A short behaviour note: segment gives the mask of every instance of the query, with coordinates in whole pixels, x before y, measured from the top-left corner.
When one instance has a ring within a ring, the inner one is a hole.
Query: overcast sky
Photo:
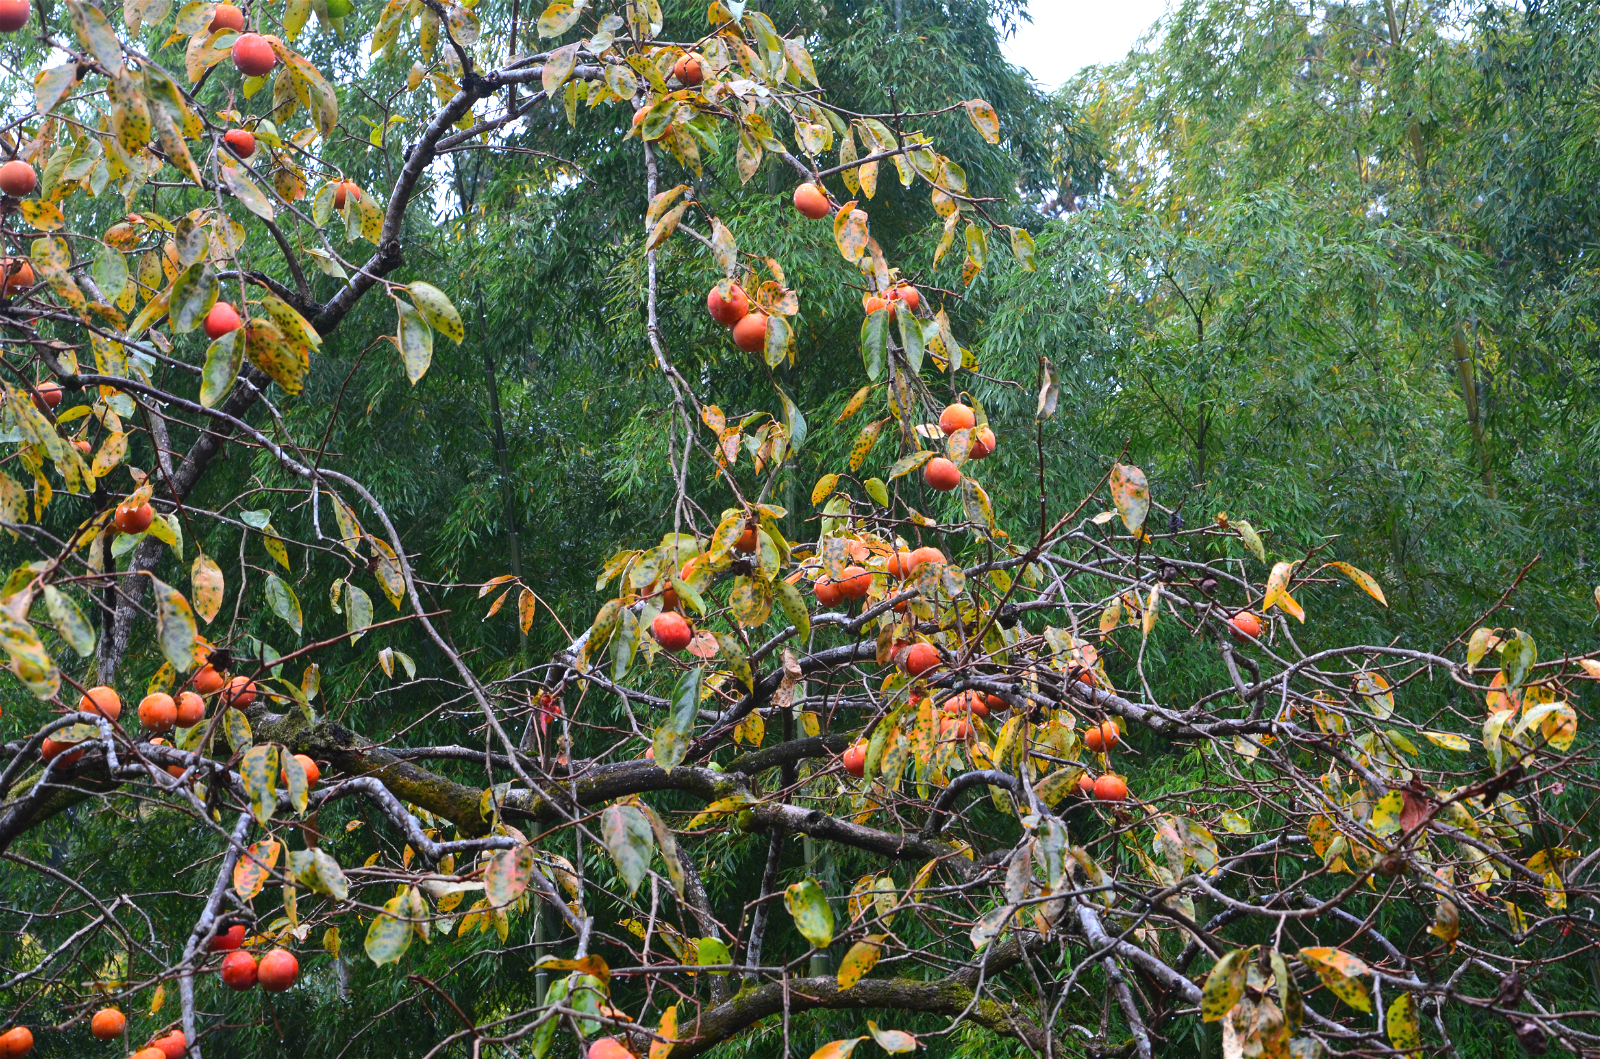
[[[1085,65],[1109,62],[1123,57],[1154,20],[1164,12],[1167,0],[1042,0],[1031,0],[1029,6],[1033,21],[1031,26],[1024,24],[1014,37],[1003,44],[1008,59],[1028,70],[1047,90],[1058,87]]]

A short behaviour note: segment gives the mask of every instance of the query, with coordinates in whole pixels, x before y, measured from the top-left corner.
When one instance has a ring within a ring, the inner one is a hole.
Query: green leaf
[[[618,803],[607,807],[601,814],[601,836],[623,880],[627,883],[630,895],[635,894],[646,875],[654,847],[652,830],[645,816],[633,805]]]
[[[350,641],[352,645],[360,640],[364,634],[360,631],[371,625],[373,612],[370,596],[363,590],[350,582],[344,582],[344,608],[346,619],[347,631],[351,633]]]
[[[686,753],[699,706],[701,675],[701,667],[693,667],[684,673],[675,689],[668,717],[654,732],[653,743],[654,759],[658,767],[669,770],[680,764]]]
[[[887,343],[889,332],[889,312],[885,309],[878,309],[867,315],[861,326],[859,340],[864,366],[869,380],[876,382],[883,376],[887,362]]]
[[[835,924],[834,913],[821,888],[813,879],[807,878],[786,888],[784,899],[785,906],[793,918],[796,928],[815,948],[824,949],[829,945],[833,937]]]
[[[298,637],[302,630],[302,611],[297,598],[291,588],[274,573],[269,572],[266,576],[266,593],[269,604],[275,614],[291,627]]]
[[[193,612],[188,602],[181,593],[152,576],[152,584],[155,601],[158,635],[164,657],[180,673],[187,673],[194,665],[193,657],[196,628]]]
[[[1404,803],[1402,794],[1398,791],[1391,791],[1380,799],[1374,806],[1370,825],[1373,833],[1381,837],[1396,833],[1401,830],[1401,819]]]
[[[1216,1022],[1225,1017],[1243,995],[1250,965],[1257,948],[1253,946],[1247,949],[1236,949],[1228,952],[1217,962],[1208,976],[1203,988],[1201,1002],[1201,1014],[1204,1022]]]
[[[246,752],[240,765],[240,774],[243,791],[250,804],[252,814],[263,828],[267,826],[275,811],[277,799],[276,782],[278,767],[278,757],[277,748],[270,744],[254,745]]]
[[[265,220],[271,221],[274,217],[274,209],[270,201],[265,195],[245,174],[242,169],[230,166],[220,166],[221,181],[228,189],[249,211]]]
[[[44,596],[47,611],[58,634],[80,657],[89,658],[93,653],[96,640],[94,629],[85,618],[75,602],[67,595],[51,585],[45,585]]]
[[[280,757],[282,768],[282,778],[285,779],[291,805],[297,813],[303,814],[308,806],[309,788],[304,767],[296,756],[285,752]]]
[[[242,710],[230,708],[224,711],[223,730],[231,749],[237,752],[248,749],[253,743],[253,733],[247,717]]]
[[[776,600],[783,613],[794,626],[799,640],[803,642],[809,638],[810,626],[809,611],[796,586],[782,579],[778,579],[773,585]]]
[[[1012,226],[1009,230],[1012,251],[1019,264],[1024,270],[1032,272],[1037,270],[1034,241],[1031,235],[1026,230]]]
[[[696,940],[696,965],[701,966],[727,966],[733,964],[733,957],[726,944],[721,939],[710,937],[701,937]],[[729,974],[727,970],[712,972],[721,975]]]
[[[240,340],[242,328],[227,333],[210,344],[206,352],[200,394],[200,403],[206,408],[214,408],[231,392],[243,362],[243,344]]]
[[[408,285],[407,289],[417,309],[432,328],[459,345],[463,342],[465,334],[462,319],[450,300],[440,289],[422,281],[414,281]]]
[[[209,262],[201,261],[190,266],[181,273],[174,282],[169,295],[168,314],[174,331],[179,334],[189,333],[199,326],[218,299],[219,281]]]
[[[401,353],[405,372],[409,382],[414,385],[425,375],[429,368],[433,352],[433,340],[432,331],[422,314],[410,305],[396,297],[395,302],[398,315],[396,345]]]
[[[882,507],[887,507],[889,503],[889,495],[885,483],[879,478],[873,477],[865,480],[863,486],[872,500]]]
[[[1244,543],[1251,553],[1261,562],[1267,561],[1263,543],[1258,533],[1249,522],[1243,521],[1231,523],[1238,531]]]
[[[938,454],[930,450],[921,450],[899,459],[891,466],[888,478],[892,481],[905,476],[919,469]]]
[[[413,933],[411,926],[399,918],[408,902],[406,893],[402,893],[384,904],[384,910],[374,918],[369,928],[364,945],[367,955],[378,966],[396,962],[402,958],[410,944]]]

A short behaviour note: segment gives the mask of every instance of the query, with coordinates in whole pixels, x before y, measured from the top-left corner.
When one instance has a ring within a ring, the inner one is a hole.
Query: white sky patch
[[[1110,3],[1085,0],[1034,0],[1028,5],[1033,24],[1021,23],[1013,36],[1001,44],[1006,59],[1028,71],[1035,80],[1049,90],[1058,88],[1085,66],[1112,62],[1123,58],[1157,18],[1167,10],[1167,0],[1114,0]]]

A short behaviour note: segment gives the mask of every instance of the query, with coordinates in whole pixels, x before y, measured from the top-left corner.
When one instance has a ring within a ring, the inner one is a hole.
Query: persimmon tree
[[[165,1055],[231,1054],[241,1020],[292,1021],[296,991],[346,989],[351,959],[405,983],[406,1005],[446,1007],[415,1053],[693,1057],[739,1039],[788,1052],[793,1020],[834,1011],[841,1033],[815,1055],[999,1045],[1022,1055],[1181,1053],[1215,1029],[1225,1055],[1448,1053],[1458,1011],[1506,1024],[1529,1051],[1594,1048],[1593,1008],[1564,986],[1593,957],[1589,760],[1579,740],[1579,681],[1600,677],[1596,651],[1552,649],[1490,608],[1444,645],[1343,642],[1335,616],[1387,603],[1379,582],[1323,547],[1280,555],[1267,528],[1213,513],[1193,527],[1131,461],[1109,462],[1093,489],[1066,495],[1046,472],[1046,423],[1069,412],[1048,349],[1031,377],[997,381],[1033,395],[1033,418],[993,424],[969,391],[981,377],[950,313],[998,253],[1031,270],[1034,245],[927,130],[952,111],[996,144],[1000,119],[983,99],[921,100],[876,114],[841,108],[816,76],[805,26],[713,1],[697,38],[670,41],[654,0],[507,10],[389,0],[353,68],[317,67],[296,48],[355,28],[348,2],[68,4],[11,28],[33,65],[32,107],[14,100],[5,136],[4,460],[0,517],[20,557],[0,592],[0,641],[17,684],[49,708],[49,719],[9,735],[0,772],[0,857],[32,905],[5,909],[3,1054],[67,1054],[92,1036]],[[485,147],[539,106],[575,125],[581,108],[627,108],[614,149],[640,159],[642,359],[671,395],[665,435],[674,493],[630,549],[589,556],[601,601],[552,659],[493,675],[450,634],[451,609],[528,629],[541,613],[540,571],[509,572],[464,590],[420,569],[383,497],[289,414],[326,339],[388,296],[394,328],[363,343],[415,385],[430,371],[435,340],[467,337],[450,278],[408,258],[408,235],[430,220],[429,174],[454,153]],[[708,206],[700,180],[713,159],[760,198],[762,167],[798,182],[779,202],[830,232],[839,259],[818,282],[860,290],[859,373],[830,382],[841,410],[822,429],[791,390],[807,293],[782,258]],[[185,891],[179,921],[152,914],[73,855],[71,829],[85,813],[114,814],[150,858],[176,821],[207,854],[173,873]],[[457,743],[410,740],[413,718],[358,732],[323,687],[323,662],[362,640],[380,643],[377,666],[435,688]],[[660,324],[663,252],[698,261],[708,309],[772,399],[767,408],[733,409]],[[365,187],[334,165],[342,96],[361,92],[372,63],[408,63],[411,104],[435,100],[415,126],[372,123],[367,142],[407,135],[390,180]],[[890,260],[864,204],[888,192],[925,196],[942,221],[924,260]],[[282,654],[240,630],[258,612],[300,636],[325,597],[345,630]],[[1038,470],[1019,517],[1000,517],[982,472],[1001,452]],[[481,1006],[459,981],[456,953],[508,976],[532,970],[533,989]],[[1225,679],[1179,702],[1171,663],[1178,643],[1200,644]],[[855,437],[847,458],[796,488],[797,454],[820,429]],[[1182,747],[1205,782],[1187,786],[1142,761],[1157,746]],[[228,496],[203,487],[225,460],[250,461],[258,482]],[[347,856],[334,820],[382,837],[365,863]],[[750,878],[719,878],[733,844],[765,851]],[[359,1051],[364,1025],[318,1027],[331,1052]],[[809,853],[799,878],[783,867],[796,835]],[[443,950],[446,976],[407,970]],[[310,585],[311,560],[342,575]],[[283,1001],[226,999],[257,987]],[[163,660],[135,679],[129,657]]]

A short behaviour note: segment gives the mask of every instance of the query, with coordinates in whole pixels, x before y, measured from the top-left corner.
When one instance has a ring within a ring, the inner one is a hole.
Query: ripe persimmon
[[[59,406],[64,397],[64,391],[58,383],[46,381],[38,384],[35,388],[34,405],[42,411],[48,408],[53,409]]]
[[[724,300],[718,285],[713,286],[707,296],[707,311],[715,321],[725,327],[732,328],[749,313],[749,299],[744,290],[737,284],[731,284],[728,297]]]
[[[197,672],[192,682],[194,689],[202,695],[214,694],[222,689],[225,683],[225,677],[208,663]]]
[[[867,594],[871,587],[872,581],[871,574],[862,567],[853,565],[846,568],[844,576],[837,584],[837,590],[844,599],[859,600]]]
[[[248,129],[234,128],[223,135],[224,143],[232,153],[240,159],[247,160],[254,155],[256,147],[256,138]]]
[[[877,311],[889,308],[891,302],[887,298],[879,294],[869,294],[863,298],[863,308],[865,313],[869,315]]]
[[[957,431],[963,429],[970,429],[975,426],[976,422],[975,414],[972,408],[964,404],[955,403],[946,407],[940,416],[939,427],[946,436],[952,435]]]
[[[242,10],[232,3],[222,2],[215,5],[213,18],[208,28],[208,32],[214,33],[222,29],[230,29],[241,33],[244,28],[244,18]]]
[[[205,715],[205,703],[201,696],[192,691],[183,691],[176,698],[176,724],[182,727],[191,727],[203,720]]]
[[[15,32],[27,24],[31,14],[31,6],[28,0],[0,0],[0,33],[10,33]],[[3,1049],[3,1038],[0,1038],[0,1056],[8,1054],[22,1055],[26,1052],[6,1053]],[[28,1041],[31,1049],[31,1034]]]
[[[0,190],[9,196],[20,198],[32,193],[38,185],[38,176],[32,165],[19,159],[14,159],[0,166]]]
[[[186,770],[182,767],[175,765],[165,766],[165,771],[175,778],[180,778]],[[165,738],[157,737],[150,740],[150,746],[172,746]]]
[[[131,1054],[130,1059],[170,1059],[167,1052],[161,1048],[153,1044]]]
[[[1095,779],[1088,772],[1084,772],[1080,777],[1077,784],[1080,793],[1085,797],[1093,797],[1095,790]]]
[[[942,457],[935,457],[924,465],[923,476],[926,484],[935,491],[947,492],[956,488],[960,483],[962,476],[960,471],[952,461]]]
[[[240,35],[232,46],[231,53],[235,67],[244,75],[254,77],[263,77],[272,72],[277,62],[277,57],[270,43],[258,33],[245,33]]]
[[[1233,615],[1229,620],[1229,624],[1233,627],[1236,639],[1257,639],[1262,633],[1262,624],[1260,618],[1249,610],[1241,610]]]
[[[1112,801],[1122,801],[1127,797],[1128,789],[1125,780],[1119,776],[1107,773],[1098,778],[1094,784],[1094,794],[1097,800]]]
[[[159,1052],[163,1059],[182,1059],[187,1050],[187,1042],[182,1030],[175,1030],[160,1038],[153,1039],[144,1051],[136,1054],[135,1059],[140,1055],[153,1051]]]
[[[850,746],[843,752],[842,759],[845,770],[852,776],[859,779],[864,776],[865,759],[868,745],[866,741],[862,740]]]
[[[900,283],[890,290],[889,298],[902,301],[908,309],[914,312],[920,305],[920,292],[913,286],[906,283]]]
[[[48,736],[42,742],[40,750],[41,760],[47,763],[78,745],[74,742],[57,740]],[[80,749],[67,754],[62,759],[60,763],[62,767],[71,766],[84,756],[85,751]]]
[[[256,984],[258,975],[258,966],[256,958],[248,952],[241,950],[234,950],[221,963],[221,977],[224,984],[237,991],[248,990]]]
[[[793,205],[800,213],[810,219],[819,219],[829,214],[829,203],[825,192],[814,183],[803,183],[798,186],[793,194]]]
[[[90,1026],[91,1034],[96,1038],[102,1040],[111,1040],[121,1036],[127,1025],[126,1016],[115,1008],[103,1008],[95,1013],[91,1020]]]
[[[753,554],[756,550],[758,542],[757,525],[753,522],[748,522],[734,545],[735,550],[744,554]]]
[[[310,756],[303,754],[293,754],[294,759],[300,764],[305,775],[308,788],[314,787],[320,778],[320,770],[317,764]],[[288,784],[288,777],[286,768],[280,768],[280,780],[286,788]]]
[[[768,327],[768,318],[766,314],[756,311],[750,312],[739,320],[733,327],[733,338],[737,347],[746,352],[760,352],[765,346]]]
[[[211,940],[209,946],[211,952],[237,950],[242,944],[246,935],[246,927],[242,924],[234,924],[225,931],[217,933]]]
[[[687,647],[692,638],[692,633],[687,622],[681,615],[674,612],[662,611],[652,622],[651,631],[653,636],[663,649],[670,651],[677,651]]]
[[[107,686],[101,685],[90,688],[80,699],[78,709],[82,712],[98,714],[114,721],[119,717],[122,708],[120,698],[115,690]]]
[[[114,519],[116,527],[120,532],[132,535],[145,532],[153,520],[154,514],[152,506],[147,502],[134,507],[118,506],[115,512]]]
[[[934,645],[924,642],[920,642],[911,645],[906,652],[902,666],[913,678],[938,666],[941,662],[940,654]]]
[[[985,703],[988,709],[992,713],[1002,713],[1008,711],[1011,707],[1009,703],[1003,698],[994,694],[988,694],[985,698]]]
[[[970,733],[971,729],[967,721],[962,719],[951,718],[945,720],[941,726],[941,738],[946,741],[964,741]]]
[[[341,181],[336,184],[333,203],[335,211],[342,211],[345,207],[346,202],[353,197],[353,201],[360,202],[362,194],[360,187],[352,181]]]
[[[635,1059],[630,1051],[613,1037],[603,1037],[596,1040],[589,1045],[587,1052],[587,1059]]]
[[[0,1035],[0,1057],[11,1059],[28,1055],[33,1048],[34,1040],[30,1028],[19,1026],[11,1029]],[[5,22],[0,19],[0,31],[10,32]],[[0,4],[0,12],[4,12],[4,7]]]
[[[824,576],[817,579],[813,584],[813,590],[819,604],[826,607],[837,606],[843,597],[837,585]]]
[[[85,455],[89,454],[92,450],[92,446],[89,441],[82,439],[77,439],[73,441],[73,446],[81,453]]]
[[[161,692],[155,692],[143,698],[138,707],[138,716],[142,726],[151,732],[163,732],[172,728],[176,722],[178,713],[177,706],[172,696]]]
[[[214,341],[242,326],[242,321],[236,309],[228,301],[218,301],[206,315],[203,326],[207,337]]]
[[[257,971],[258,980],[263,990],[269,992],[282,992],[288,990],[297,979],[299,970],[297,958],[288,950],[281,948],[273,948],[260,959]]]
[[[924,546],[911,551],[909,558],[909,566],[912,574],[917,573],[925,564],[945,564],[947,560],[942,551],[934,547]]]
[[[886,563],[886,570],[892,577],[904,578],[910,576],[914,571],[911,561],[911,551],[896,551],[890,555]]]
[[[996,443],[994,432],[990,427],[984,426],[972,431],[968,457],[976,460],[985,458],[994,451]]]
[[[254,681],[244,676],[238,676],[231,679],[222,693],[222,703],[225,707],[230,706],[241,710],[248,709],[253,703],[256,695],[257,687]]]
[[[693,87],[702,84],[705,78],[704,59],[698,53],[688,52],[679,58],[672,69],[673,76],[683,85]]]
[[[1096,752],[1105,752],[1116,746],[1120,741],[1120,733],[1116,726],[1111,720],[1107,719],[1099,724],[1090,727],[1083,734],[1084,745],[1090,750]]]
[[[36,282],[35,274],[29,261],[22,259],[4,258],[0,263],[5,270],[4,293],[7,298],[32,288]]]

